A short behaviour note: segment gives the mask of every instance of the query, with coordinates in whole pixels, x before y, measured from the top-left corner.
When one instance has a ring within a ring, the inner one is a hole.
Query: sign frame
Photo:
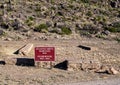
[[[42,62],[40,61],[46,62],[51,61],[49,62],[55,61],[55,47],[35,47],[35,59],[34,57],[35,62]]]

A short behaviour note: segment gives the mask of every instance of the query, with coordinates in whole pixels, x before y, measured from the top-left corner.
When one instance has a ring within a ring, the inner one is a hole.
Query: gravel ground
[[[56,51],[56,57],[55,64],[59,63],[65,60],[66,59],[74,60],[83,59],[95,59],[99,60],[102,64],[114,67],[116,70],[120,71],[120,51],[119,53],[120,48],[120,44],[116,41],[112,41],[96,39],[88,39],[84,38],[86,39],[74,40],[56,40],[38,41],[34,41],[30,40],[26,41],[0,41],[0,58],[1,62],[4,58],[14,55],[12,54],[21,47],[28,43],[33,43],[35,47],[36,46],[47,46],[51,47],[51,46],[55,47]],[[87,83],[81,81],[90,81],[92,82],[89,85],[94,85],[94,82],[96,82],[95,85],[105,85],[101,83],[104,81],[99,81],[99,79],[103,79],[114,78],[120,78],[120,74],[116,75],[111,75],[104,73],[96,73],[92,71],[74,71],[72,72],[64,70],[58,69],[60,68],[46,69],[40,68],[40,69],[33,67],[24,66],[8,65],[0,65],[0,85],[5,85],[3,84],[12,85],[54,85],[55,83],[59,85],[60,84],[66,85],[65,82],[68,85],[88,85]],[[91,51],[87,51],[78,47],[80,45],[87,45],[91,47],[95,47],[99,50]],[[25,56],[28,58],[34,58],[34,51],[33,49],[29,55],[30,56]],[[98,80],[101,84],[97,83],[97,81],[91,81],[92,80]],[[83,84],[75,83],[73,82],[80,82]],[[117,80],[114,81],[118,82]],[[119,84],[114,84],[117,85]]]

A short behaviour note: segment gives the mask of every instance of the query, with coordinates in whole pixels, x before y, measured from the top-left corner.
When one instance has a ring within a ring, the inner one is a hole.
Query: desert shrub
[[[54,28],[50,31],[48,32],[59,34],[61,35],[62,34],[62,30],[59,28]]]
[[[79,31],[81,36],[85,36],[89,37],[91,35],[90,32],[81,30]]]
[[[84,3],[89,3],[89,0],[80,0]]]
[[[96,16],[95,19],[95,21],[99,21],[97,22],[103,21],[103,16]]]
[[[119,44],[120,42],[120,38],[116,38],[116,42],[117,40]]]
[[[34,20],[34,17],[33,16],[29,16],[28,19],[32,21]]]
[[[4,36],[6,33],[2,30],[0,30],[0,36]]]
[[[75,2],[79,2],[80,4],[80,2],[85,3],[89,3],[89,0],[70,0],[71,3]]]
[[[42,32],[42,30],[48,30],[48,26],[45,24],[40,24],[36,26],[35,27],[34,31],[38,32]]]
[[[2,28],[7,29],[9,28],[9,26],[6,22],[2,22],[0,25]]]
[[[111,32],[120,32],[120,28],[111,27],[107,27],[109,28],[105,28]]]
[[[102,30],[103,29],[97,28],[98,27],[91,25],[93,24],[85,24],[83,27],[82,31],[86,31],[90,33],[91,34],[95,34]]]
[[[3,15],[3,11],[1,9],[0,11],[0,16],[2,16]]]
[[[73,3],[73,2],[77,0],[70,0],[69,2]]]
[[[120,22],[115,22],[114,24],[113,22],[113,27],[119,28],[120,26]]]
[[[103,34],[97,34],[96,36],[97,38],[101,38],[104,39],[105,37],[105,35]]]
[[[51,3],[54,3],[55,1],[56,0],[51,0]]]
[[[74,5],[70,4],[69,5],[68,7],[72,9],[74,9]]]
[[[86,14],[87,16],[92,17],[92,15],[93,15],[91,11],[88,11]]]
[[[32,26],[34,22],[33,23],[34,18],[31,16],[29,16],[25,22],[28,26]]]
[[[41,10],[41,9],[40,5],[37,5],[35,9],[34,8],[35,12],[40,12]]]
[[[105,26],[105,30],[109,30],[111,32],[120,32],[120,22],[114,22],[116,23],[112,23],[112,24],[107,26],[106,28]]]
[[[27,23],[28,26],[32,26],[34,23],[31,21]]]
[[[62,27],[61,30],[62,30],[62,34],[64,34],[68,35],[72,34],[72,32],[70,28],[66,27]]]

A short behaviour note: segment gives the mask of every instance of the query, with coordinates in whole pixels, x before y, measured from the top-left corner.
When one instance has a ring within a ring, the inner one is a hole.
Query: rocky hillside
[[[63,37],[67,35],[69,37],[75,35],[79,36],[84,35],[90,37],[95,37],[108,39],[109,38],[120,40],[119,35],[120,37],[120,0],[0,0],[0,35],[1,39],[6,40],[15,40],[33,38],[36,40],[39,39],[46,39],[51,37],[52,35],[52,38],[59,38]]]

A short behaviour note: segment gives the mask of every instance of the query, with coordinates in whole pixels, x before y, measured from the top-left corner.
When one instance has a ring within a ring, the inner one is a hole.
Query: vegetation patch
[[[111,32],[120,32],[120,22],[115,22],[117,23],[114,23],[106,27],[105,30],[109,30]]]
[[[33,19],[34,20],[35,19],[31,16],[29,16],[25,22],[28,26],[32,26],[34,23]]]
[[[80,0],[84,3],[89,3],[89,0]]]
[[[62,30],[62,34],[64,34],[68,35],[72,34],[72,32],[70,28],[66,27],[62,27],[61,30]]]
[[[38,32],[42,32],[42,30],[48,30],[48,26],[45,24],[40,24],[36,26],[34,30],[34,31]]]
[[[3,22],[0,24],[2,28],[7,29],[9,28],[9,25],[5,22]]]
[[[0,36],[5,36],[7,34],[2,30],[0,30]]]
[[[106,22],[105,16],[99,16],[101,15],[95,17],[95,21],[102,22],[104,22],[102,23]]]
[[[40,5],[37,5],[35,9],[34,8],[35,12],[40,12],[41,10],[41,9]]]
[[[91,11],[88,11],[86,15],[90,17],[92,17],[92,15],[93,15]]]
[[[116,42],[117,40],[119,44],[120,42],[120,38],[116,38]]]
[[[90,32],[86,31],[84,31],[80,30],[80,35],[89,37],[91,35]]]
[[[95,36],[98,38],[100,38],[105,39],[105,35],[103,34],[99,34]]]

